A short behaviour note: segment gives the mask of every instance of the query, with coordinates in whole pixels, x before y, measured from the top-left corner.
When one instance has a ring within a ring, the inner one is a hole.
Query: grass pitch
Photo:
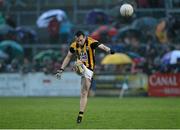
[[[0,98],[0,129],[14,128],[18,129],[23,128],[32,128],[49,129],[58,128],[56,129],[67,128],[77,129],[106,128],[116,129],[122,128],[122,129],[126,128],[130,129],[147,128],[153,129],[151,128],[170,128],[168,129],[176,128],[180,128],[180,98],[126,98],[122,99],[114,98],[89,98],[88,106],[84,116],[84,121],[80,124],[76,124],[76,120],[77,114],[79,110],[79,98],[59,98],[61,97],[53,98]]]

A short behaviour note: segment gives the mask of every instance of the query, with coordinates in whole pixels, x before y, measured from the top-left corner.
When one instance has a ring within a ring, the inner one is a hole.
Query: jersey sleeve
[[[75,43],[72,43],[69,49],[69,50],[71,53],[75,53]]]
[[[88,38],[90,42],[90,46],[92,49],[96,49],[101,43],[98,43],[100,42],[90,37],[88,37]]]
[[[100,44],[97,40],[96,42],[91,43],[91,47],[92,49],[96,49],[101,43]]]

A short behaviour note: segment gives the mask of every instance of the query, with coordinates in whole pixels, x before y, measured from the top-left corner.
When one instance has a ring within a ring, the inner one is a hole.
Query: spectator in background
[[[172,15],[169,16],[166,18],[167,20],[166,19],[167,23],[167,36],[170,41],[170,42],[175,43],[177,43],[178,42],[180,38],[179,39],[180,29],[180,19],[178,17],[170,16]]]
[[[7,71],[6,70],[6,68],[5,65],[4,60],[1,60],[0,58],[0,73],[3,72]]]
[[[6,15],[5,20],[6,20],[6,24],[13,28],[16,28],[17,26],[16,22],[15,21],[12,17],[12,15],[8,14],[10,15]]]
[[[2,7],[4,3],[4,0],[0,0],[0,7]]]
[[[24,58],[23,65],[22,64],[21,69],[22,73],[25,73],[32,72],[32,66],[28,59],[29,58]]]
[[[147,8],[149,6],[148,1],[149,0],[136,0],[138,4],[138,7],[143,8]]]
[[[177,62],[175,70],[175,73],[180,73],[180,58],[179,59],[178,57]]]
[[[8,59],[7,63],[10,63],[11,62],[13,58],[12,47],[9,46],[5,48],[4,52],[7,52],[5,53],[9,55],[9,59]]]
[[[32,72],[40,72],[42,67],[40,63],[39,64],[38,60],[33,60],[32,67]]]
[[[26,7],[27,5],[23,2],[25,1],[19,0],[15,0],[15,6],[16,6]]]
[[[160,8],[164,7],[164,0],[136,0],[137,4],[138,2],[138,7],[143,8]]]
[[[0,11],[0,25],[2,25],[6,23],[5,20],[5,19],[2,13]]]
[[[24,1],[20,0],[5,0],[5,4],[9,6],[10,7],[15,6],[26,7],[26,3],[25,5]]]
[[[48,31],[50,38],[50,42],[53,43],[57,43],[59,39],[59,32],[60,24],[56,17],[54,17],[49,23],[48,27]]]
[[[71,25],[70,21],[66,20],[63,20],[60,25],[60,31],[59,29],[60,37],[60,42],[63,43],[69,43],[71,38],[72,27],[72,23]]]
[[[56,62],[55,60],[54,67],[53,66],[54,70],[53,72],[55,72],[53,73],[57,72],[57,71],[61,66],[62,58],[58,58]]]
[[[136,36],[130,35],[128,37],[127,35],[124,39],[124,40],[126,51],[133,52],[135,52],[141,55],[143,55],[145,53],[144,50],[144,46],[141,45],[140,41]]]
[[[12,63],[7,66],[7,71],[11,73],[19,72],[20,70],[20,64],[18,60],[16,59],[14,59],[10,62]]]
[[[51,57],[48,57],[48,56],[44,58],[43,61],[43,72],[46,74],[52,74],[54,69],[53,60],[52,61]]]
[[[150,8],[160,8],[164,7],[163,3],[165,3],[163,1],[165,0],[148,0]]]
[[[161,43],[167,43],[168,42],[167,31],[167,22],[165,20],[161,20],[161,22],[157,25],[155,33],[156,36],[158,41]]]
[[[5,19],[2,13],[0,11],[0,26],[3,26],[5,23]],[[0,33],[0,40],[1,42],[4,38],[4,35]],[[0,5],[0,7],[1,7],[1,6]]]
[[[173,7],[177,7],[176,8],[180,7],[180,1],[178,0],[174,0],[172,1],[173,3]]]
[[[20,43],[36,43],[38,40],[37,32],[34,30],[30,28],[22,27],[17,27],[15,31],[16,35],[16,40]]]

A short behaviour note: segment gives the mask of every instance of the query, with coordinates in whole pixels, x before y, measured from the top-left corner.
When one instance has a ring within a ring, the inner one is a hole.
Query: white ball
[[[133,5],[127,4],[123,4],[120,8],[120,14],[123,16],[132,16],[133,14],[134,10],[132,6]]]

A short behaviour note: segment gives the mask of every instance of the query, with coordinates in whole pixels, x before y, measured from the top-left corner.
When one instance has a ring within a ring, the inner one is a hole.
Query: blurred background
[[[115,50],[117,54],[110,56],[99,50],[96,53],[96,65],[95,74],[91,87],[90,96],[114,96],[118,97],[135,96],[180,96],[180,15],[180,0],[0,0],[0,96],[79,96],[80,92],[80,78],[72,70],[74,59],[67,68],[61,81],[57,80],[53,77],[54,73],[61,67],[61,64],[68,50],[74,34],[78,30],[82,30],[91,37],[105,44]],[[133,5],[135,11],[132,17],[121,17],[119,9],[124,2]]]

